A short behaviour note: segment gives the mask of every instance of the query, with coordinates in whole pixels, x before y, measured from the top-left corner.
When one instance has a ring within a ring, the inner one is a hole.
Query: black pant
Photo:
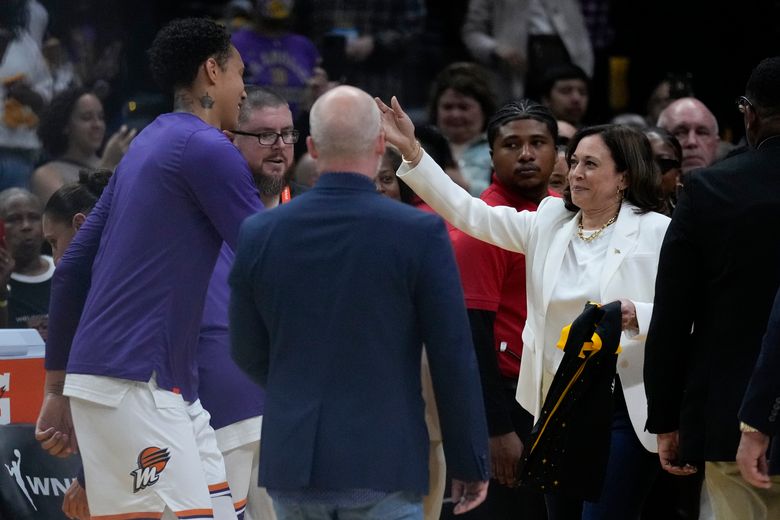
[[[485,502],[472,511],[456,517],[452,514],[452,505],[446,503],[441,515],[441,519],[474,520],[547,520],[546,508],[543,495],[527,488],[521,487],[512,488],[501,485],[497,480],[492,479],[490,483],[487,496]],[[511,414],[513,425],[517,434],[526,446],[533,423],[533,417],[518,404],[515,399],[515,389],[507,388],[507,401],[513,403]]]
[[[661,470],[657,455],[646,450],[637,437],[631,422],[618,378],[616,382],[613,417],[611,431],[610,452],[604,484],[600,499],[596,502],[585,502],[560,495],[547,494],[545,498],[550,520],[639,520],[643,505],[654,482]]]

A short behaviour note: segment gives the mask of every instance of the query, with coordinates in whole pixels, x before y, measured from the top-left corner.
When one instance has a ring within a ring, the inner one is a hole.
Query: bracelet
[[[417,145],[416,150],[412,159],[407,159],[402,153],[401,157],[403,162],[407,164],[411,164],[418,160],[420,157],[422,152],[422,148],[420,143],[417,139],[416,142],[415,140],[416,144]]]
[[[751,426],[744,422],[740,422],[740,423],[739,427],[741,432],[752,433],[761,431]]]

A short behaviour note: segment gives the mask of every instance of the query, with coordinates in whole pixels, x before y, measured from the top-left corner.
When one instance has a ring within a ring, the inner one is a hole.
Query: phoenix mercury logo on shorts
[[[138,468],[129,473],[134,477],[134,493],[154,484],[159,480],[159,476],[165,468],[170,458],[170,454],[168,448],[160,448],[153,446],[145,448],[141,451],[138,457]]]

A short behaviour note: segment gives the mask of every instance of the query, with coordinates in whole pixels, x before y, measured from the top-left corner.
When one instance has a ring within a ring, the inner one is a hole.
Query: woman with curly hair
[[[59,262],[54,275],[49,314],[50,339],[46,354],[46,394],[36,427],[36,438],[51,455],[67,455],[79,448],[82,457],[89,508],[93,517],[159,518],[166,506],[178,517],[235,520],[236,516],[213,428],[197,396],[197,340],[209,280],[223,242],[234,248],[242,221],[263,208],[246,160],[222,131],[236,129],[240,106],[245,96],[243,78],[244,65],[225,28],[208,19],[188,18],[171,21],[158,32],[148,53],[151,71],[161,88],[173,97],[175,111],[160,115],[136,136],[102,195]]]
[[[113,170],[121,159],[137,131],[123,126],[107,142],[102,157],[97,154],[103,145],[106,129],[102,103],[95,93],[86,88],[79,87],[65,90],[54,97],[49,105],[43,112],[37,132],[49,161],[38,167],[32,174],[30,181],[31,191],[36,194],[45,205],[52,193],[65,184],[78,181],[80,169],[104,168]]]

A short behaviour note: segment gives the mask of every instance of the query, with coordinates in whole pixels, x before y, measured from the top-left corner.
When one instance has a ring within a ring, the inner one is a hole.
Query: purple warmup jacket
[[[233,251],[224,244],[216,263],[207,292],[198,346],[198,368],[200,380],[198,391],[201,403],[211,416],[211,425],[216,430],[243,420],[262,415],[265,394],[262,388],[251,380],[236,364],[231,357],[231,348],[228,327],[228,308],[230,296],[228,277],[234,257]]]
[[[247,164],[233,144],[218,130],[188,112],[161,115],[134,139],[106,189],[58,265],[52,283],[46,369],[148,382],[154,372],[161,388],[180,392],[188,402],[197,396],[196,349],[206,291],[222,241],[234,248],[242,220],[263,208]]]

